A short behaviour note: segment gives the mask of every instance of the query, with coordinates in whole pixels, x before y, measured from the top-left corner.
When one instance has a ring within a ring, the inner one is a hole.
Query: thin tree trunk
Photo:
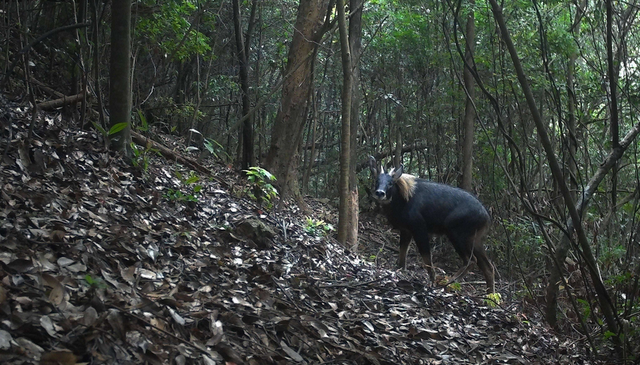
[[[609,85],[610,103],[609,107],[610,117],[610,129],[612,148],[618,147],[619,143],[619,125],[618,114],[617,91],[617,81],[618,77],[616,61],[613,55],[613,32],[612,28],[613,18],[613,7],[612,0],[606,0],[606,38],[607,60],[607,76]],[[611,172],[611,201],[613,221],[615,221],[617,200],[618,168],[616,165]],[[610,241],[615,240],[614,226],[605,226],[605,230],[608,232]]]
[[[342,119],[341,137],[340,158],[340,177],[339,190],[340,196],[338,230],[338,241],[344,245],[353,244],[347,241],[350,220],[351,204],[349,184],[350,163],[351,155],[350,151],[351,143],[351,139],[350,135],[351,131],[350,121],[351,109],[352,83],[352,64],[349,39],[345,11],[345,0],[337,0],[337,7],[341,49],[342,68],[343,72],[342,101],[341,113]]]
[[[99,125],[104,128],[105,127],[104,118],[104,109],[102,95],[102,90],[100,84],[100,52],[99,33],[98,12],[99,4],[98,0],[92,0],[92,25],[93,27],[92,38],[94,50],[93,59],[93,66],[94,88],[98,105]]]
[[[242,97],[242,116],[249,115],[251,107],[249,98],[248,59],[248,54],[250,39],[250,34],[248,33],[246,47],[243,37],[240,10],[239,0],[233,0],[233,16],[236,44],[236,48],[240,69],[240,78]],[[243,122],[241,135],[242,137],[242,156],[241,165],[243,169],[247,169],[254,164],[253,126],[253,119],[251,115]],[[252,7],[251,17],[255,17],[256,1],[254,0]],[[251,21],[249,27],[251,30]]]
[[[472,183],[473,163],[472,158],[473,154],[474,132],[475,111],[473,106],[475,101],[475,95],[474,82],[472,72],[469,68],[474,64],[473,59],[475,44],[475,29],[474,12],[475,0],[469,0],[469,14],[467,19],[466,30],[465,65],[463,74],[464,86],[467,94],[465,109],[465,113],[463,125],[464,140],[462,148],[462,175],[461,188],[468,191],[472,191]]]
[[[396,116],[395,121],[396,133],[395,137],[396,137],[395,143],[394,156],[393,163],[394,161],[394,167],[399,167],[402,162],[403,139],[402,130],[402,125],[405,124],[404,117],[404,106],[401,104],[396,104]],[[398,99],[402,101],[402,92],[398,89]],[[400,79],[400,84],[403,84],[401,76]],[[399,75],[402,76],[402,74]]]
[[[572,189],[577,191],[578,187],[577,180],[577,161],[576,157],[577,147],[577,130],[576,125],[574,75],[577,56],[577,50],[574,50],[569,57],[567,77],[568,116],[566,142],[567,149],[566,166],[566,174],[567,182]],[[562,275],[561,268],[556,265],[550,265],[550,279],[547,286],[545,316],[547,322],[552,328],[557,328],[557,303],[558,285],[552,283],[559,283]],[[572,25],[572,32],[574,32],[576,37],[579,35],[579,26],[582,15],[583,4],[576,4],[576,10],[575,21]],[[563,259],[559,262],[562,266]]]
[[[351,247],[353,251],[357,251],[358,245],[359,209],[358,180],[357,182],[356,168],[358,152],[358,138],[360,99],[360,64],[362,32],[362,9],[364,0],[350,0],[350,4],[351,14],[349,24],[349,38],[351,55],[352,75],[351,107],[350,120],[350,158],[349,181],[350,201],[349,224],[349,229],[347,233],[347,244]]]
[[[617,335],[613,338],[619,342],[617,321],[614,307],[600,275],[598,267],[585,233],[582,227],[580,217],[564,179],[542,119],[535,103],[535,99],[531,91],[514,45],[511,39],[502,14],[502,10],[495,0],[489,0],[491,5],[493,14],[499,26],[502,38],[506,45],[511,57],[520,84],[533,118],[541,142],[545,152],[554,179],[559,187],[567,208],[574,224],[582,254],[587,264],[587,268],[595,289],[608,330]]]
[[[620,143],[619,147],[610,151],[609,155],[600,164],[598,169],[588,183],[580,196],[576,205],[576,209],[581,217],[582,216],[599,185],[604,179],[612,168],[616,165],[626,150],[640,133],[640,123],[638,123],[627,133]],[[556,305],[558,288],[560,282],[562,273],[557,270],[552,270],[549,279],[549,283],[547,289],[547,306]],[[555,260],[560,263],[564,262],[572,242],[567,235],[563,235],[560,242],[555,251]],[[568,234],[572,234],[574,230],[574,223],[572,218],[568,218],[566,225]],[[551,309],[547,308],[547,312]]]
[[[318,112],[315,97],[312,97],[311,105],[312,109],[312,120],[310,136],[311,149],[310,151],[308,164],[303,175],[303,179],[302,188],[304,192],[309,193],[309,181],[312,168],[314,164],[316,152],[316,142],[315,144],[318,118]]]
[[[125,156],[129,154],[131,140],[130,125],[131,102],[130,63],[131,11],[131,0],[112,0],[112,14],[118,14],[118,16],[112,16],[111,28],[111,50],[110,73],[110,94],[109,98],[110,116],[110,126],[112,127],[123,123],[126,125],[120,132],[110,135],[111,145],[115,150],[125,152]]]
[[[262,107],[261,113],[257,113],[256,116],[257,122],[253,121],[255,126],[256,122],[257,126],[253,129],[258,131],[257,152],[254,152],[256,159],[256,165],[260,165],[262,159],[263,143],[263,138],[262,127],[265,123],[266,109]],[[260,76],[261,70],[262,52],[257,52],[257,59],[255,65],[255,80],[256,90],[259,90],[261,86],[261,78]],[[259,20],[258,29],[258,42],[257,49],[262,49],[263,36],[262,27],[262,14],[263,4],[261,3],[258,10],[259,14],[257,16]],[[260,95],[259,91],[254,91],[256,100],[260,100]]]

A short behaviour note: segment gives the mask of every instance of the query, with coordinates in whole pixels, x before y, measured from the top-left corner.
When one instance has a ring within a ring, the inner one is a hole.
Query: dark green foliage
[[[211,51],[210,38],[193,27],[191,22],[196,21],[195,17],[203,17],[195,12],[199,11],[193,2],[184,0],[174,0],[158,2],[153,0],[141,1],[141,5],[152,7],[153,11],[150,15],[143,14],[138,21],[136,29],[136,36],[154,45],[177,61],[182,61],[196,54],[203,55]],[[201,20],[205,22],[210,20],[206,18]]]
[[[273,200],[279,195],[272,183],[276,181],[276,177],[263,168],[253,166],[247,170],[243,170],[245,173],[250,186],[245,192],[251,199],[255,200],[260,204],[268,208],[273,207]]]
[[[192,170],[188,176],[184,176],[180,173],[176,171],[176,176],[180,181],[182,185],[183,185],[181,189],[168,189],[163,193],[163,197],[168,200],[183,203],[187,203],[189,202],[194,203],[199,201],[198,195],[202,189],[202,185],[196,183],[200,181],[200,177],[196,175]]]
[[[306,221],[304,228],[305,232],[310,235],[316,237],[321,237],[326,235],[335,230],[332,224],[330,224],[322,220],[313,219],[307,216]]]

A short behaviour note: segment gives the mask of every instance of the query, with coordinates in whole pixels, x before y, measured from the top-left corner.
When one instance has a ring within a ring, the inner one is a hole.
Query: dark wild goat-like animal
[[[374,158],[370,156],[370,166],[376,182],[373,197],[381,206],[384,213],[393,227],[400,230],[400,242],[398,266],[404,269],[409,245],[413,236],[419,252],[425,262],[431,280],[435,282],[435,274],[431,257],[430,235],[435,234],[446,235],[463,261],[463,266],[452,278],[450,282],[458,280],[468,272],[472,260],[477,263],[485,279],[489,293],[495,293],[494,268],[485,251],[482,241],[490,226],[490,216],[478,199],[464,190],[450,186],[432,182],[403,173],[403,165],[386,173],[382,167],[378,168]]]

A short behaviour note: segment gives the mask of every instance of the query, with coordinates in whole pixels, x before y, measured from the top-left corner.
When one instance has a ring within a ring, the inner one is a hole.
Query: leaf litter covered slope
[[[176,174],[190,175],[183,167],[153,156],[146,175],[105,151],[95,134],[59,127],[60,121],[47,119],[31,145],[24,144],[28,132],[26,115],[16,107],[4,115],[3,149],[12,137],[1,167],[0,233],[0,363],[92,364],[323,364],[502,364],[591,364],[580,343],[559,339],[538,325],[522,322],[510,310],[486,308],[481,301],[429,287],[424,270],[399,272],[380,267],[346,251],[332,239],[311,237],[304,232],[305,217],[294,207],[266,214],[239,194],[245,187],[236,173],[222,166],[211,166],[221,184],[201,175],[198,202],[172,200],[162,196],[171,189],[193,195],[193,187],[182,183]]]

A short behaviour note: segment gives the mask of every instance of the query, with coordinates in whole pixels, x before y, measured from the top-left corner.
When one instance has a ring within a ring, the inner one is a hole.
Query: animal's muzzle
[[[383,190],[377,190],[376,189],[375,194],[376,199],[380,200],[384,200],[386,196],[386,192]]]

